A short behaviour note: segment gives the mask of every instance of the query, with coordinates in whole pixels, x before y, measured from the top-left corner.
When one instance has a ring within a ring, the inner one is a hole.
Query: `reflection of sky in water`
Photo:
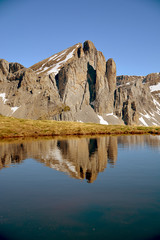
[[[15,167],[6,168],[2,168],[0,172],[0,234],[12,239],[78,239],[82,238],[103,239],[101,238],[116,239],[150,239],[160,235],[159,227],[160,211],[160,176],[159,171],[160,167],[159,148],[159,140],[154,140],[157,138],[147,136],[143,138],[141,137],[136,140],[140,145],[134,144],[135,139],[129,137],[129,147],[127,147],[126,138],[117,139],[121,146],[115,152],[118,152],[115,166],[111,163],[107,163],[108,157],[108,151],[114,153],[112,147],[116,145],[116,141],[108,138],[104,142],[104,138],[92,141],[84,139],[64,141],[39,141],[31,143],[27,143],[23,142],[22,150],[14,144],[7,145],[0,145],[1,149],[1,154],[7,150],[13,160],[16,156],[19,160],[22,164],[14,164]],[[73,176],[70,178],[63,172],[68,165],[63,164],[63,157],[78,170],[80,165],[84,168],[83,158],[87,156],[86,161],[91,172],[96,170],[96,178],[90,185],[86,181],[82,181]],[[62,163],[63,171],[57,171],[51,168],[49,160],[53,163],[50,158],[49,153],[58,148]],[[29,158],[23,161],[23,151],[25,156],[34,155],[36,160]],[[82,147],[78,149],[79,144],[81,140]],[[44,156],[48,156],[48,160],[46,162]],[[80,155],[76,157],[76,153]],[[20,155],[18,158],[18,151]]]

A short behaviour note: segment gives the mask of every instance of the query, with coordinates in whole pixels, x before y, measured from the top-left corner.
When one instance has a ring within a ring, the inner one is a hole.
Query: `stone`
[[[106,64],[106,70],[108,82],[109,87],[109,91],[112,92],[115,90],[116,86],[116,65],[113,59],[112,58],[108,59],[108,60]]]
[[[124,75],[116,77],[116,64],[112,58],[106,60],[102,52],[98,51],[92,42],[88,40],[83,44],[79,43],[39,62],[28,68],[18,63],[8,63],[5,59],[0,59],[0,114],[19,118],[42,119],[48,119],[70,121],[90,122],[110,124],[145,125],[160,125],[160,91],[151,91],[152,87],[160,83],[160,73],[153,73],[146,76],[128,76]]]

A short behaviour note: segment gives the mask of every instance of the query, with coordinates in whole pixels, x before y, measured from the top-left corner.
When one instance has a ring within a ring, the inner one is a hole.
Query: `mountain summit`
[[[55,54],[48,58],[28,68],[23,67],[20,63],[8,63],[6,60],[0,59],[0,114],[21,118],[42,119],[64,120],[69,121],[92,122],[107,124],[132,124],[149,126],[150,125],[160,125],[160,73],[150,74],[146,76],[120,76],[116,77],[116,65],[113,59],[105,60],[103,53],[97,50],[92,42],[88,40],[83,45],[79,43],[67,49]]]

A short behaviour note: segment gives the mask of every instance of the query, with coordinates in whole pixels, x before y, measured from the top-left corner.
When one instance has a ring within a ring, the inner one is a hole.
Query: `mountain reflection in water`
[[[160,146],[160,137],[154,137],[146,135],[140,136],[122,136],[118,137],[114,136],[113,137],[87,138],[77,138],[61,140],[46,140],[28,141],[24,141],[16,143],[0,143],[0,169],[7,167],[14,164],[18,164],[22,163],[25,159],[29,158],[33,158],[39,162],[43,163],[46,166],[65,173],[74,178],[81,179],[86,179],[89,184],[95,181],[99,172],[103,172],[107,165],[108,164],[113,167],[116,163],[117,159],[117,149],[118,144],[124,146],[137,145],[146,145],[154,148],[155,147]]]

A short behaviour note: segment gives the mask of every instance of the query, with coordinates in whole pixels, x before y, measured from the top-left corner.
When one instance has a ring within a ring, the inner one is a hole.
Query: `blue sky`
[[[83,42],[90,39],[95,45],[98,50],[102,51],[106,59],[113,57],[117,66],[117,75],[125,74],[130,75],[146,75],[150,73],[160,71],[160,0],[70,0],[0,0],[0,58],[3,58],[10,62],[18,62],[28,67],[62,50],[79,42]]]

